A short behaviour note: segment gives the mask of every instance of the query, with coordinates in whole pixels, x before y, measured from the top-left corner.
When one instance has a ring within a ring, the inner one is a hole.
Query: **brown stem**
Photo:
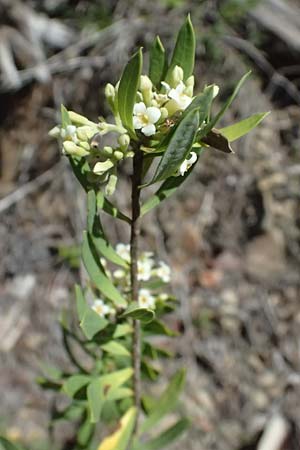
[[[130,248],[131,260],[130,272],[131,284],[131,298],[133,302],[138,302],[139,285],[138,280],[138,247],[140,231],[140,188],[142,175],[143,155],[142,151],[138,148],[136,148],[133,160],[132,191],[131,200],[132,198],[132,209],[131,232]],[[137,409],[137,415],[135,427],[135,432],[137,431],[138,423],[138,415],[140,410],[141,398],[141,376],[140,372],[141,368],[141,336],[140,323],[138,320],[134,320],[133,345],[133,363],[134,373],[133,377],[135,405]]]

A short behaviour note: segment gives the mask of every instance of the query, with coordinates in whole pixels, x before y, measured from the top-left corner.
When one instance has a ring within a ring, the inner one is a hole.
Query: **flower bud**
[[[148,76],[146,75],[141,75],[140,80],[140,90],[143,96],[144,103],[149,106],[151,104],[152,96],[153,96],[152,89],[152,83]]]
[[[176,65],[172,71],[171,75],[170,84],[171,87],[176,88],[181,81],[183,81],[184,74],[183,70],[180,66]]]
[[[90,151],[90,146],[88,142],[84,141],[80,141],[79,144],[79,146],[87,151]]]
[[[102,175],[109,170],[114,166],[113,162],[109,159],[108,159],[104,162],[97,162],[94,167],[93,172],[98,175]]]
[[[218,95],[219,91],[219,87],[218,85],[214,85],[213,90],[213,98],[214,98]]]
[[[83,125],[96,126],[96,124],[85,117],[79,114],[72,111],[69,111],[69,117],[71,121],[77,125]]]
[[[113,151],[112,147],[108,146],[104,146],[102,150],[102,153],[110,157],[113,153]]]
[[[114,151],[114,156],[118,162],[119,161],[122,159],[123,159],[124,155],[121,151],[117,150]]]
[[[130,143],[130,138],[128,134],[123,134],[119,136],[118,141],[118,142],[120,146],[122,151],[128,150],[127,149]]]
[[[81,157],[86,156],[90,153],[89,152],[83,148],[75,144],[74,142],[70,141],[65,141],[63,144],[63,148],[66,154],[74,155],[77,156]]]
[[[109,83],[107,83],[105,89],[105,96],[110,107],[114,114],[116,111],[115,99],[116,97],[116,91],[113,85]]]
[[[91,139],[95,134],[96,132],[96,128],[93,128],[89,126],[80,126],[82,127],[78,127],[76,131],[77,132],[77,136],[80,141],[87,141]]]
[[[49,136],[56,138],[60,137],[61,133],[60,127],[56,126],[53,128],[48,132]]]
[[[161,113],[161,119],[163,120],[167,118],[169,114],[168,109],[164,107],[163,107],[160,109]]]
[[[107,196],[111,196],[115,192],[117,181],[117,176],[115,174],[111,174],[109,178],[108,184],[106,185],[105,189],[105,193]]]

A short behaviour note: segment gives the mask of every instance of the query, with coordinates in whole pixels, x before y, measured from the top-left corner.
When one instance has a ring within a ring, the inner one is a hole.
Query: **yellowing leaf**
[[[131,407],[125,414],[122,418],[119,425],[118,429],[112,434],[103,440],[97,450],[126,450],[132,434],[134,427],[136,416],[136,407]]]

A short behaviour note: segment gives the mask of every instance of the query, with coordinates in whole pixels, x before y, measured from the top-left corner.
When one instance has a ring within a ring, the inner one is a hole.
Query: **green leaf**
[[[65,128],[69,125],[73,124],[72,123],[68,112],[64,105],[61,104],[61,119],[62,127]]]
[[[130,367],[128,368],[122,369],[100,377],[101,382],[104,387],[105,391],[106,391],[111,388],[117,388],[125,383],[132,377],[133,373],[133,369]]]
[[[122,296],[110,279],[108,279],[92,244],[88,236],[88,232],[84,232],[83,237],[82,252],[82,256],[84,264],[91,279],[97,288],[109,299],[117,306],[126,306],[127,304],[126,300]]]
[[[144,323],[148,323],[152,321],[153,320],[155,316],[154,311],[148,308],[143,308],[139,307],[137,303],[133,302],[129,306],[126,310],[122,315],[121,317],[123,318],[130,317],[134,319],[139,320]]]
[[[199,114],[198,110],[192,110],[181,121],[171,139],[167,148],[160,161],[155,174],[152,180],[149,184],[152,184],[156,182],[161,181],[173,175],[188,155],[193,144],[199,124]]]
[[[132,389],[125,387],[118,387],[120,388],[111,389],[108,391],[107,400],[111,401],[122,400],[122,399],[132,397],[133,395],[134,394]]]
[[[139,444],[138,447],[136,445],[133,450],[158,450],[170,444],[176,440],[182,434],[188,429],[189,425],[189,421],[185,418],[180,420],[163,432],[158,436],[152,439],[144,444]]]
[[[156,319],[155,319],[149,323],[145,324],[143,328],[146,335],[162,335],[171,336],[169,337],[177,336],[178,334],[166,326],[163,322]]]
[[[87,339],[91,340],[97,333],[101,331],[108,326],[109,322],[104,318],[99,316],[94,310],[89,307],[87,307],[80,323],[80,326]]]
[[[109,200],[107,200],[103,193],[100,190],[97,194],[97,205],[99,209],[101,209],[113,217],[117,218],[126,222],[130,224],[131,222],[130,218],[125,215],[120,211],[119,211],[117,207],[112,204]]]
[[[189,14],[184,23],[179,31],[174,50],[171,61],[170,66],[167,73],[166,81],[169,81],[172,71],[176,65],[182,67],[184,74],[184,81],[193,74],[194,65],[195,57],[195,36],[193,27]]]
[[[158,88],[160,88],[160,83],[164,78],[165,74],[167,70],[167,58],[165,50],[159,36],[157,36],[154,41],[151,47],[150,53],[149,76],[153,84]]]
[[[199,111],[200,121],[199,125],[203,125],[201,124],[208,118],[211,107],[211,106],[213,99],[214,89],[214,85],[211,85],[204,88],[203,92],[196,96],[190,104],[184,111],[181,117],[185,117],[190,111],[197,109]]]
[[[81,447],[87,448],[88,444],[90,443],[92,438],[94,434],[95,428],[94,424],[91,423],[90,419],[86,413],[86,415],[85,420],[81,423],[79,428],[77,432],[77,440]]]
[[[157,401],[157,406],[153,409],[152,409],[150,414],[141,425],[140,430],[141,433],[146,432],[159,422],[165,415],[174,410],[177,404],[179,395],[183,388],[185,380],[185,369],[178,371],[173,377],[170,382],[168,386],[164,392]]]
[[[229,108],[239,92],[242,86],[251,73],[251,71],[249,71],[243,76],[236,86],[233,92],[229,98],[225,103],[219,112],[214,118],[214,119],[210,121],[206,127],[204,127],[200,134],[199,138],[202,139],[200,138],[204,136],[213,128],[214,128],[217,123],[225,113],[227,110]]]
[[[95,379],[88,385],[87,392],[87,397],[90,413],[90,420],[93,424],[94,423],[98,422],[100,419],[101,412],[105,401],[103,393],[103,387],[101,382],[99,379]]]
[[[130,324],[126,324],[119,324],[117,325],[112,337],[115,339],[119,338],[120,337],[127,336],[127,335],[132,333],[133,332],[133,328]]]
[[[115,264],[125,268],[129,267],[128,266],[127,262],[116,253],[116,252],[105,236],[102,226],[99,215],[97,213],[96,195],[94,190],[90,190],[88,193],[88,231],[96,248],[102,256]]]
[[[258,113],[251,116],[241,121],[230,126],[228,126],[219,130],[221,134],[227,138],[230,143],[240,138],[248,133],[262,122],[263,119],[271,113],[269,112],[265,112],[263,113]]]
[[[80,158],[72,156],[69,155],[68,158],[74,174],[77,179],[83,188],[86,192],[90,189],[92,188],[92,183],[88,180],[88,175],[91,171],[88,163],[84,158]]]
[[[136,96],[139,84],[142,67],[142,49],[140,48],[132,57],[126,65],[121,78],[118,90],[118,107],[121,120],[123,125],[129,132],[132,137],[135,137],[135,131],[133,127],[133,111],[134,105],[136,101]]]
[[[73,398],[75,394],[89,383],[91,378],[87,375],[77,374],[79,375],[74,375],[69,377],[64,383],[62,388],[65,393],[69,396]]]
[[[76,284],[75,287],[76,305],[78,317],[81,322],[88,307],[88,306],[81,288],[80,286]]]
[[[122,418],[115,432],[103,440],[97,450],[126,450],[130,441],[134,428],[136,417],[136,407],[131,407],[125,414]]]
[[[111,341],[101,346],[102,350],[105,351],[110,354],[117,356],[131,356],[130,352],[127,349],[127,348],[118,342],[114,341]]]
[[[151,381],[156,381],[158,377],[160,374],[160,370],[156,367],[155,367],[147,361],[144,358],[141,363],[141,371],[143,376],[147,378]]]

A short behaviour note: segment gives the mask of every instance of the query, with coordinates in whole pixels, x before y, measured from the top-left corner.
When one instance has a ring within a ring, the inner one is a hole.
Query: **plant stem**
[[[140,230],[140,188],[142,175],[143,157],[142,151],[136,147],[133,162],[132,189],[131,199],[132,203],[131,237],[130,244],[131,264],[130,268],[131,288],[131,300],[134,302],[138,302],[139,287],[138,278],[138,249]],[[134,395],[135,405],[137,409],[137,414],[136,418],[135,431],[136,433],[138,426],[138,419],[141,402],[141,334],[140,323],[138,320],[134,320],[133,345],[133,365],[134,373],[133,377],[134,389]]]

